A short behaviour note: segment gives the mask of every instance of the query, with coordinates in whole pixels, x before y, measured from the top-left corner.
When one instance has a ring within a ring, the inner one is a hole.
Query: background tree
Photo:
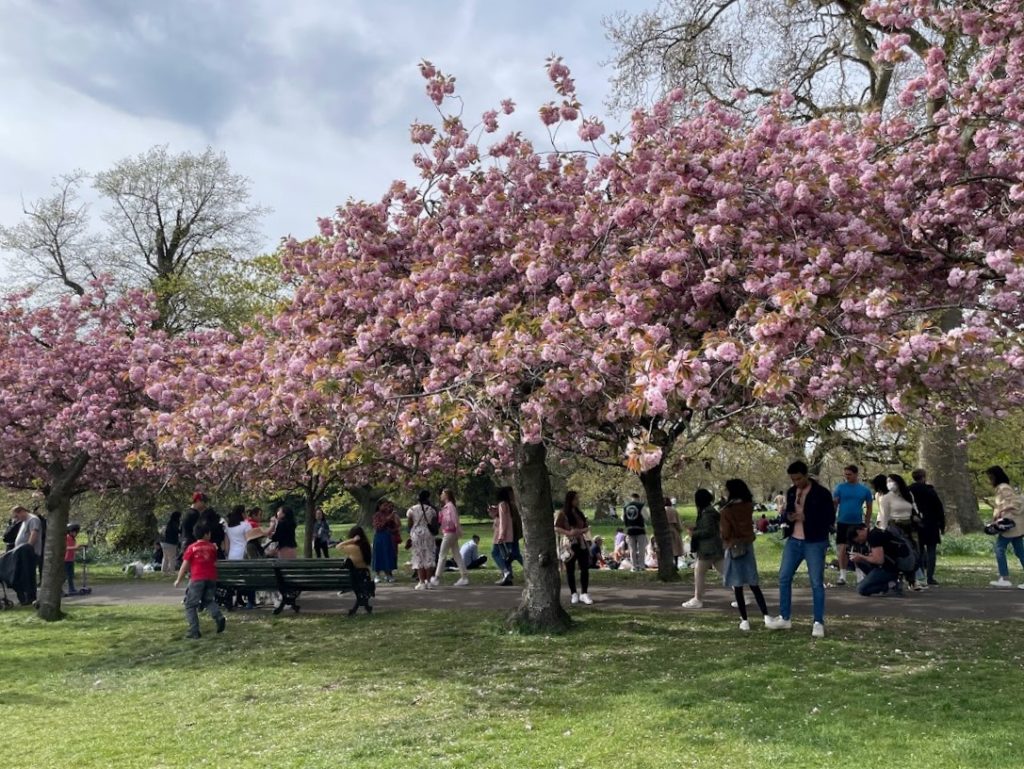
[[[87,205],[81,201],[81,186],[90,178],[80,170],[54,181],[55,193],[24,206],[25,220],[11,227],[0,228],[0,246],[12,254],[9,263],[16,274],[50,296],[66,290],[81,295],[89,281],[104,273],[116,276],[117,283],[111,290],[151,289],[158,296],[159,325],[172,333],[212,326],[236,328],[277,297],[280,286],[273,258],[255,258],[260,244],[260,222],[266,209],[250,203],[250,180],[232,172],[225,155],[208,148],[201,153],[171,153],[167,146],[157,146],[135,157],[126,158],[92,178],[102,206],[100,217],[107,229],[95,228]]]

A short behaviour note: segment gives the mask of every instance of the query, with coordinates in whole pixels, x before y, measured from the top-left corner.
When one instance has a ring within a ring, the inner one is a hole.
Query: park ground
[[[67,621],[45,625],[24,609],[0,613],[3,643],[0,716],[15,736],[3,762],[8,767],[348,766],[357,767],[634,767],[895,766],[927,762],[928,767],[1019,767],[1024,591],[996,591],[981,586],[992,575],[991,556],[950,555],[938,571],[942,588],[901,599],[860,599],[849,587],[829,589],[828,637],[812,640],[806,587],[798,583],[793,631],[772,633],[759,625],[741,635],[726,590],[712,589],[707,610],[688,613],[677,606],[693,591],[689,573],[678,584],[660,585],[648,575],[597,574],[594,608],[569,607],[577,624],[564,636],[509,634],[503,627],[504,608],[515,603],[519,590],[493,586],[494,570],[473,573],[471,588],[415,592],[407,580],[379,588],[373,616],[344,617],[350,599],[324,594],[303,596],[301,613],[234,612],[222,636],[205,619],[203,640],[186,643],[178,592],[159,574],[128,582],[108,568],[98,570],[93,597],[66,601]],[[769,605],[776,606],[773,575],[778,545],[769,538],[757,543]]]

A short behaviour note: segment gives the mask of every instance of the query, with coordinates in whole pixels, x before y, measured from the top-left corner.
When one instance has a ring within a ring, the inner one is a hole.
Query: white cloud
[[[218,3],[178,0],[172,10],[154,0],[107,0],[94,4],[58,6],[44,14],[35,3],[15,3],[0,31],[0,78],[5,84],[5,120],[0,122],[0,224],[20,220],[21,201],[47,194],[50,178],[78,167],[94,172],[156,144],[169,144],[174,151],[202,149],[208,143],[226,152],[234,168],[252,179],[254,199],[275,209],[265,222],[267,247],[288,234],[303,237],[315,231],[315,220],[351,197],[379,198],[393,178],[413,178],[408,125],[414,118],[436,120],[436,111],[424,94],[416,63],[426,57],[457,78],[467,124],[508,96],[517,102],[520,112],[505,125],[544,137],[535,115],[538,105],[554,97],[543,70],[544,58],[558,51],[573,68],[585,106],[600,113],[609,73],[597,65],[610,54],[599,19],[615,7],[579,0],[557,4],[532,0],[514,6],[471,2],[281,2]],[[192,26],[197,30],[193,38],[181,34]]]

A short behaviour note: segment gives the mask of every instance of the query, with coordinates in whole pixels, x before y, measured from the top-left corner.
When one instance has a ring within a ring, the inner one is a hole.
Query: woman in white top
[[[920,554],[914,517],[916,510],[913,497],[904,479],[899,474],[891,474],[886,476],[887,492],[880,500],[880,528],[884,529],[891,525],[895,526],[912,545],[916,553]],[[925,588],[916,579],[916,569],[904,573],[908,583],[913,590],[921,591]]]
[[[450,488],[442,488],[440,496],[442,507],[439,513],[439,521],[442,538],[442,542],[438,553],[436,570],[434,575],[431,579],[431,585],[439,585],[441,575],[444,570],[449,551],[460,572],[460,578],[455,582],[454,587],[469,585],[468,573],[461,554],[459,542],[462,532],[458,512],[455,504],[454,495]]]
[[[993,522],[1002,519],[1014,521],[1014,526],[1001,532],[995,537],[994,548],[999,576],[997,580],[990,582],[993,587],[1005,588],[1013,586],[1010,580],[1006,552],[1008,546],[1012,547],[1016,556],[1024,569],[1024,519],[1020,497],[1010,484],[1006,472],[999,466],[992,466],[986,470],[986,474],[995,491],[995,497],[992,504],[993,510]],[[1017,586],[1024,590],[1024,582]]]
[[[241,560],[245,557],[247,540],[247,536],[253,529],[252,525],[245,519],[245,506],[239,505],[234,507],[225,522],[226,538],[228,545],[227,560]],[[239,606],[253,610],[256,606],[255,590],[238,590],[229,605]]]

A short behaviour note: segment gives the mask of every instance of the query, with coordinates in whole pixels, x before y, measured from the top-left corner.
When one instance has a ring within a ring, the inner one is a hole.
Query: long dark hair
[[[175,510],[171,512],[168,521],[168,525],[180,525],[182,514],[180,510]]]
[[[714,496],[711,491],[701,488],[695,491],[694,500],[698,512],[713,504],[714,500]]]
[[[358,538],[357,544],[365,562],[368,566],[371,562],[372,553],[370,544],[367,538],[366,534],[361,526],[356,525],[351,528],[348,533],[348,539]]]
[[[878,474],[872,478],[871,483],[872,488],[876,493],[883,494],[887,493],[887,489],[886,476],[883,474]]]
[[[290,507],[286,506],[282,506],[280,510],[283,514],[283,520],[293,525],[296,525],[295,515],[293,511]]]
[[[891,474],[887,476],[887,480],[893,480],[897,485],[899,495],[908,502],[913,503],[914,501],[913,496],[902,476],[898,474]]]
[[[750,489],[743,480],[736,478],[725,480],[725,488],[729,496],[730,500],[736,500],[746,502],[751,502],[753,498]]]
[[[245,516],[245,509],[244,505],[235,505],[227,517],[227,525],[232,528],[241,524]]]
[[[568,523],[572,524],[574,523],[578,526],[582,525],[586,526],[587,520],[585,515],[580,508],[578,502],[579,496],[577,491],[573,490],[568,490],[565,496],[562,511],[566,517]]]
[[[1009,484],[1010,481],[1006,472],[1001,466],[991,466],[985,471],[993,487],[995,487],[1001,484]]]

